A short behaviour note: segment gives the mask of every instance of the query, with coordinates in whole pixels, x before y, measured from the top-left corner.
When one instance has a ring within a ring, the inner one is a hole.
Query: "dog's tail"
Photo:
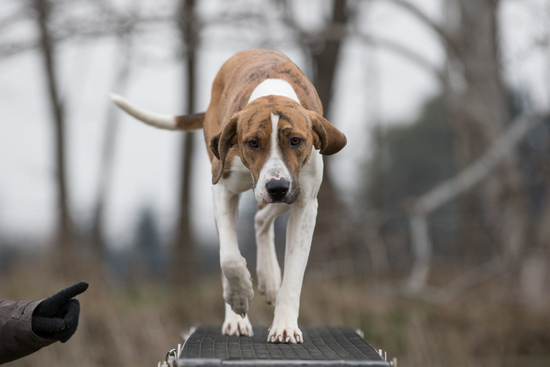
[[[193,130],[203,128],[205,113],[200,113],[180,116],[164,115],[146,111],[131,104],[128,100],[117,94],[111,93],[110,97],[116,105],[130,115],[147,124],[158,128],[172,130]]]

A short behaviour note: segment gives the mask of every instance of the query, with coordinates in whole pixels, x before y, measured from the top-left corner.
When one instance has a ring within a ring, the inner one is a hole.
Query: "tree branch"
[[[510,152],[523,138],[529,130],[550,116],[550,112],[546,112],[541,114],[531,114],[517,118],[503,135],[492,144],[485,154],[454,177],[444,181],[420,197],[413,205],[413,212],[420,213],[429,213],[472,187],[484,178],[495,168],[502,158]]]
[[[92,20],[87,22],[77,21],[71,21],[59,26],[57,31],[52,33],[50,36],[52,44],[57,44],[71,40],[95,40],[100,37],[117,36],[121,36],[133,32],[139,34],[139,30],[136,29],[138,25],[160,23],[172,20],[174,18],[166,16],[153,15],[143,18],[127,17],[115,17],[109,21],[99,21]],[[12,42],[0,43],[0,60],[4,60],[8,57],[24,52],[38,49],[40,46],[40,40],[31,40],[18,43]]]
[[[449,83],[448,76],[446,72],[418,53],[411,49],[393,40],[361,34],[351,34],[363,42],[372,44],[374,46],[383,48],[405,58],[425,70],[433,74],[441,83],[445,88]]]
[[[421,68],[431,73],[446,87],[449,83],[447,73],[426,58],[414,50],[405,46],[398,42],[387,38],[377,37],[352,29],[346,26],[331,24],[330,26],[318,32],[310,32],[302,30],[298,30],[302,38],[305,42],[312,43],[320,39],[325,40],[338,40],[346,38],[354,38],[361,42],[377,47],[383,48],[407,59]]]
[[[448,49],[455,55],[460,55],[457,52],[457,48],[456,43],[452,35],[448,32],[441,26],[435,22],[426,14],[415,5],[407,0],[382,0],[394,4],[400,7],[407,11],[419,20],[436,33],[443,43],[447,45]]]

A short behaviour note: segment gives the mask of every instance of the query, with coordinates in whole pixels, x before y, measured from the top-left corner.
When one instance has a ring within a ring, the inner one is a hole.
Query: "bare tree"
[[[291,9],[291,3],[287,1],[280,2],[283,6],[283,21],[295,31],[298,43],[304,46],[307,54],[311,57],[313,73],[313,82],[320,97],[325,117],[330,114],[332,104],[335,80],[342,47],[348,34],[344,31],[351,19],[349,15],[348,2],[344,0],[335,0],[330,3],[331,7],[330,17],[324,30],[319,32],[311,32],[304,30],[295,19]],[[324,170],[323,181],[319,193],[319,211],[313,240],[315,244],[312,248],[311,257],[313,261],[324,263],[330,262],[338,265],[341,259],[351,259],[350,248],[351,231],[347,231],[343,228],[352,221],[343,203],[339,198],[330,171],[331,159],[324,159]],[[338,269],[337,273],[342,273],[346,270],[353,270],[346,264],[345,269]]]
[[[349,243],[349,238],[342,238],[342,233],[347,233],[340,230],[346,221],[346,211],[342,202],[338,198],[332,177],[330,173],[331,159],[325,159],[323,181],[319,193],[319,212],[314,239],[315,246],[312,250],[313,256],[319,251],[325,253],[329,259],[334,260],[338,253],[349,255],[349,251],[342,251],[342,248],[348,249]],[[334,88],[334,82],[344,38],[323,39],[324,47],[317,53],[313,48],[313,43],[308,43],[313,61],[315,73],[314,82],[323,106],[325,116],[329,116],[331,111]],[[349,19],[348,15],[347,2],[342,0],[335,0],[332,5],[331,26],[344,27]]]
[[[54,6],[52,1],[48,0],[33,0],[33,4],[40,38],[40,52],[45,75],[47,82],[49,102],[52,114],[54,125],[55,136],[54,147],[55,151],[56,173],[57,205],[58,209],[57,220],[57,228],[56,243],[57,249],[67,261],[56,261],[55,264],[67,264],[68,267],[73,263],[74,249],[74,230],[69,209],[68,198],[66,161],[65,124],[65,115],[63,109],[63,104],[60,97],[56,71],[55,54],[55,45],[51,34],[51,30],[49,25]],[[68,269],[58,269],[63,271]]]
[[[499,47],[499,39],[498,8],[501,1],[487,0],[480,1],[466,0],[459,0],[456,5],[458,12],[457,17],[455,29],[448,30],[447,42],[449,46],[449,60],[452,66],[460,69],[465,82],[465,89],[451,89],[451,118],[460,139],[460,157],[463,164],[468,164],[482,155],[486,148],[502,134],[510,124],[511,118],[508,94],[503,80]],[[483,204],[489,220],[493,225],[493,235],[497,243],[501,244],[504,255],[511,259],[516,258],[526,244],[526,233],[529,214],[525,189],[520,175],[517,154],[511,150],[503,158],[493,174],[487,177],[481,187]]]
[[[176,232],[171,259],[170,269],[172,282],[190,284],[196,280],[197,276],[196,270],[197,266],[196,251],[191,220],[191,200],[192,184],[191,175],[193,166],[194,150],[194,132],[185,132],[182,141],[182,151],[180,173],[179,211]],[[181,0],[178,11],[178,25],[182,41],[182,46],[185,50],[185,67],[187,107],[188,113],[193,113],[195,108],[196,58],[198,43],[198,24],[195,13],[195,0]]]

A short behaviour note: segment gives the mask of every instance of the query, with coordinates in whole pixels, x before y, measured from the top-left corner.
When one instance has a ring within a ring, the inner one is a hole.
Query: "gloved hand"
[[[65,343],[75,332],[77,328],[79,319],[80,305],[79,301],[72,298],[82,293],[88,288],[88,283],[84,282],[79,282],[42,301],[34,310],[32,318],[32,329],[35,334],[43,338],[50,339],[55,339]]]

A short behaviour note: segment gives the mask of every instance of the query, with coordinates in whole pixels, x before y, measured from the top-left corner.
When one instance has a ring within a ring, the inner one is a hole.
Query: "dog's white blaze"
[[[272,179],[279,180],[283,178],[290,182],[289,193],[292,189],[292,179],[288,169],[281,158],[279,151],[278,127],[279,117],[278,115],[271,114],[272,129],[270,153],[259,175],[259,178],[256,186],[255,195],[258,202],[264,203],[270,199],[265,186]]]
[[[272,124],[271,145],[271,150],[269,160],[279,160],[280,162],[280,157],[278,151],[278,129],[279,115],[274,115],[272,112],[271,117]]]
[[[290,175],[288,170],[286,166],[282,160],[279,151],[278,125],[279,119],[278,115],[271,114],[272,127],[271,140],[270,154],[260,174],[260,179],[264,178],[265,181],[264,184],[271,179],[277,179],[286,178],[290,183]]]
[[[266,96],[272,95],[283,96],[292,99],[298,103],[300,103],[296,93],[290,83],[282,79],[274,79],[270,78],[265,80],[258,85],[253,91],[249,99],[248,104],[256,99]]]

